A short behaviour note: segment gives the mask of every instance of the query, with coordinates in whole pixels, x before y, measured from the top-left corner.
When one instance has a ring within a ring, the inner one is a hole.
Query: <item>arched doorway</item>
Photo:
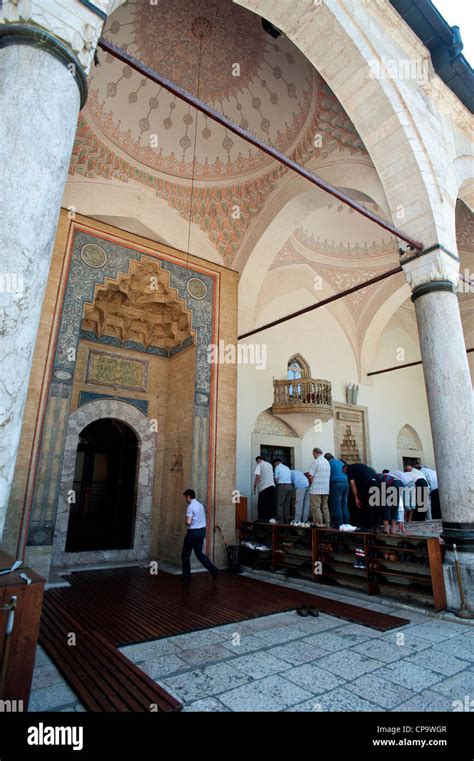
[[[80,434],[76,455],[73,488],[75,501],[71,504],[65,548],[66,552],[117,549],[127,549],[133,547],[133,530],[135,519],[138,453],[139,441],[134,431],[123,422],[112,418],[98,419],[86,426]]]
[[[419,467],[424,463],[423,447],[420,439],[414,428],[406,423],[399,431],[397,439],[397,443],[399,466],[402,471],[408,465],[412,465],[415,467]]]

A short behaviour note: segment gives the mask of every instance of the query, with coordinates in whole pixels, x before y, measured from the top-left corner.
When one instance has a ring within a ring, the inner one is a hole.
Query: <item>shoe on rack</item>
[[[269,523],[272,524],[276,524],[278,523],[276,519],[272,518],[270,520],[269,518]]]

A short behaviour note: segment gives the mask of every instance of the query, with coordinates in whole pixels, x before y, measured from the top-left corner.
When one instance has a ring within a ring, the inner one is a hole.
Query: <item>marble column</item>
[[[463,567],[463,579],[470,590],[469,595],[474,595],[474,437],[473,392],[462,327],[457,292],[459,262],[456,256],[437,245],[429,252],[405,264],[404,269],[411,287],[416,313],[438,479],[447,566],[451,567],[445,579],[447,583],[448,603],[451,607],[459,607],[459,593],[454,573],[452,547],[456,545]]]
[[[61,204],[81,101],[85,100],[87,89],[85,75],[79,62],[66,46],[47,32],[24,25],[5,25],[0,27],[0,163],[1,169],[0,262],[0,427],[1,435],[0,458],[0,539],[2,533],[19,440],[34,348],[59,212]]]

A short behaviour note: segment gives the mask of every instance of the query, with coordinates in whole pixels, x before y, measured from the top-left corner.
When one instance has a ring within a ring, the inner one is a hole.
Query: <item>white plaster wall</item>
[[[267,367],[259,370],[250,365],[239,365],[238,373],[237,488],[250,498],[254,467],[251,448],[252,433],[257,416],[266,408],[271,407],[273,399],[272,378],[285,379],[287,360],[297,351],[309,362],[312,377],[331,380],[334,401],[345,401],[345,385],[350,382],[358,382],[357,364],[349,339],[328,309],[323,308],[252,337],[267,348]],[[358,404],[368,407],[370,448],[373,466],[377,469],[388,467],[398,467],[397,437],[400,429],[407,423],[416,430],[423,444],[424,458],[427,465],[435,466],[422,366],[415,366],[372,377],[364,384],[359,383]],[[401,364],[420,360],[419,347],[400,326],[395,326],[383,332],[372,370],[397,366],[397,351],[403,347],[405,354]],[[317,445],[324,451],[335,451],[333,420],[331,420],[323,424],[321,432],[315,432],[311,426],[301,441],[303,471],[309,468],[312,448]],[[277,298],[264,312],[265,321],[276,318],[280,306]],[[299,446],[299,440],[295,439],[295,447]],[[251,337],[241,342],[250,343]]]

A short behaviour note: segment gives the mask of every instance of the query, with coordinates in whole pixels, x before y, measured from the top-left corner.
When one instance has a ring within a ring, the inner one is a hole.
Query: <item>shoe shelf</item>
[[[272,550],[262,551],[252,550],[241,545],[241,563],[252,567],[272,570],[280,574],[286,570],[287,574],[311,579],[316,583],[353,587],[364,590],[370,595],[382,594],[404,599],[416,600],[425,605],[432,605],[437,611],[447,608],[442,568],[443,550],[437,537],[407,536],[403,534],[383,534],[368,532],[346,532],[332,529],[275,524],[255,523],[242,523],[241,540],[265,545]],[[366,567],[356,567],[356,549],[361,549],[366,554],[360,561]],[[322,563],[322,573],[315,573],[317,561]],[[384,558],[384,553],[393,555]]]

